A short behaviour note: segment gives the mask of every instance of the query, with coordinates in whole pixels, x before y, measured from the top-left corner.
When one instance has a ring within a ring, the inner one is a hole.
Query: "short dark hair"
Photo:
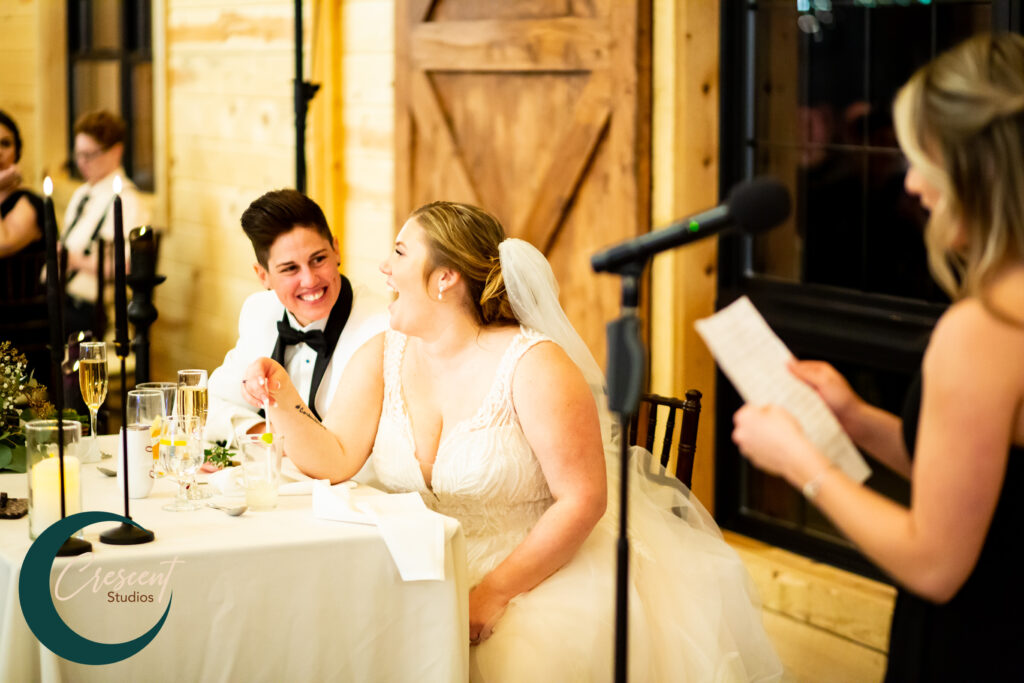
[[[256,257],[261,265],[266,269],[268,256],[271,247],[278,237],[298,227],[303,227],[311,229],[328,241],[333,243],[333,237],[322,209],[310,198],[294,189],[282,189],[268,192],[252,202],[241,216],[241,226],[252,244]]]
[[[105,151],[115,145],[124,141],[126,129],[125,121],[117,114],[106,110],[97,110],[82,114],[76,121],[74,127],[74,135],[83,134],[88,135],[98,142]]]
[[[22,147],[22,140],[19,129],[14,121],[7,113],[0,109],[0,125],[4,126],[10,130],[14,138],[15,158],[15,162],[19,161],[21,157]]]

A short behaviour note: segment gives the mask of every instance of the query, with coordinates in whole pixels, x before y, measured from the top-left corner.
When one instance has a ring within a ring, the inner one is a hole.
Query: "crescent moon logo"
[[[131,657],[149,644],[161,629],[168,615],[173,597],[172,593],[165,611],[160,619],[149,631],[130,641],[119,643],[104,643],[91,640],[80,635],[67,626],[56,610],[50,591],[51,570],[58,550],[67,538],[82,528],[98,522],[112,521],[128,523],[141,528],[137,523],[123,516],[111,512],[87,511],[71,515],[49,526],[30,547],[22,565],[19,581],[19,597],[22,610],[28,626],[39,641],[58,656],[81,664],[98,665],[114,663]]]

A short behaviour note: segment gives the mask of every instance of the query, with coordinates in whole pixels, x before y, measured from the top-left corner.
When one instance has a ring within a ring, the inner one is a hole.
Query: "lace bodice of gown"
[[[385,393],[382,412],[371,457],[378,479],[390,491],[418,491],[431,509],[459,520],[466,536],[469,573],[472,585],[476,584],[517,546],[553,501],[538,461],[524,435],[512,402],[512,381],[517,362],[528,349],[547,338],[522,327],[504,353],[485,399],[475,414],[452,428],[439,445],[432,471],[430,488],[426,483],[416,456],[412,428],[401,383],[401,369],[407,337],[399,332],[387,331],[385,339],[384,362]]]

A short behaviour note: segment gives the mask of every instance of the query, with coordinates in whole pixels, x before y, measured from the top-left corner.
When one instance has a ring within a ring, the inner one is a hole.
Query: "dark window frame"
[[[849,289],[782,281],[750,272],[747,265],[752,245],[750,236],[728,236],[720,240],[717,310],[747,294],[775,331],[797,356],[813,357],[814,349],[825,343],[832,357],[881,371],[914,372],[918,368],[932,328],[945,307],[921,300],[867,293]],[[720,427],[716,436],[716,517],[720,526],[818,560],[871,577],[885,579],[878,569],[850,544],[752,510],[744,505],[749,465],[743,461],[731,439],[730,423],[741,402],[728,380],[719,371],[716,381],[716,422]],[[753,176],[755,72],[753,63],[756,1],[722,0],[720,7],[721,34],[720,67],[720,157],[719,184],[722,200],[733,185]],[[1022,8],[1011,0],[994,0],[992,4],[993,29],[1022,32]],[[804,519],[811,503],[801,501]]]
[[[69,169],[73,177],[82,179],[74,162],[75,86],[75,70],[77,65],[89,62],[117,62],[119,75],[120,114],[129,127],[124,143],[123,165],[127,174],[144,191],[155,191],[157,169],[153,169],[153,177],[140,180],[137,173],[133,123],[135,119],[133,79],[135,67],[144,64],[153,65],[151,7],[151,0],[124,0],[118,3],[118,48],[93,48],[91,32],[93,4],[91,0],[67,0],[68,55],[67,96],[69,117],[67,129]],[[155,139],[149,142],[155,146]]]

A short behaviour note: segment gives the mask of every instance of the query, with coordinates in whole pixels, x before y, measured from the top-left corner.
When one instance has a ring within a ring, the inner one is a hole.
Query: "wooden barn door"
[[[396,0],[396,220],[400,226],[412,209],[435,199],[473,202],[497,215],[510,235],[528,240],[547,255],[559,280],[562,304],[603,367],[605,355],[604,324],[619,313],[618,278],[592,274],[588,259],[597,249],[649,230],[650,0]]]

